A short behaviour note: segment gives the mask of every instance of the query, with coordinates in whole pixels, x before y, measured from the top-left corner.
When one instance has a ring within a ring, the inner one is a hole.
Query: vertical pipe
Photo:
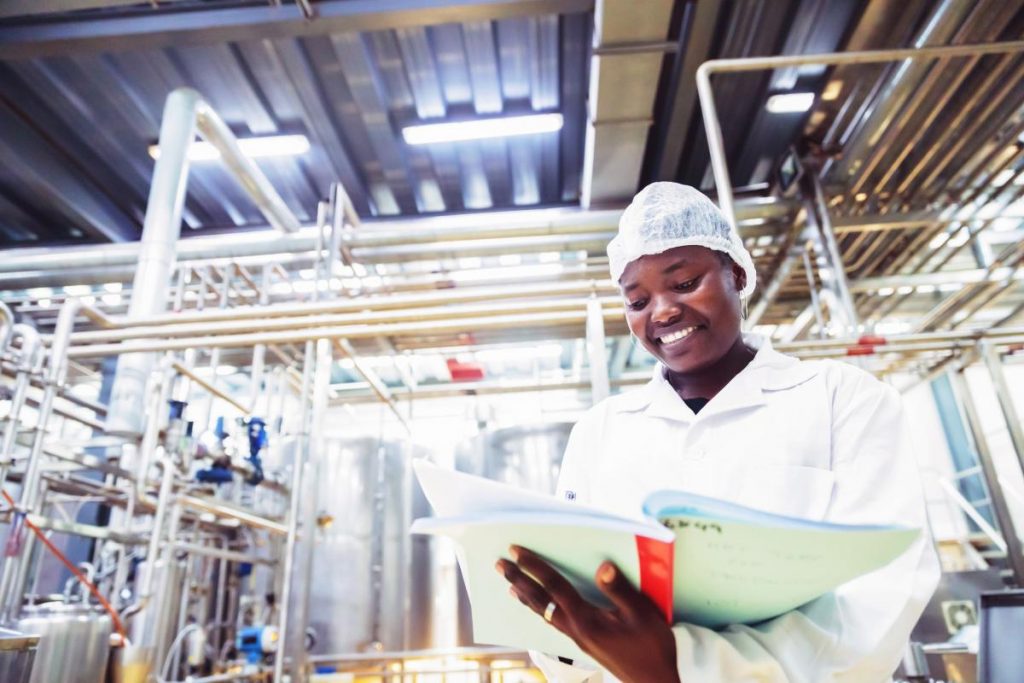
[[[138,266],[133,281],[128,316],[134,318],[162,312],[166,301],[170,274],[175,262],[175,246],[179,236],[189,168],[188,153],[196,133],[196,112],[202,98],[194,90],[182,88],[174,91],[168,96],[164,109],[159,138],[160,155],[155,164],[141,239]],[[130,353],[121,355],[117,365],[106,422],[108,432],[114,434],[139,435],[143,432],[144,416],[137,406],[144,393],[147,379],[155,363],[155,355],[150,353]]]
[[[226,559],[220,558],[217,565],[217,587],[215,596],[214,623],[211,635],[214,653],[220,653],[224,634],[226,633],[224,608],[227,597],[227,579],[228,563]],[[221,540],[224,550],[228,550],[228,540],[225,536]]]
[[[821,299],[818,298],[818,289],[814,282],[814,268],[811,264],[811,251],[809,245],[804,251],[803,255],[804,265],[804,274],[807,275],[807,289],[811,294],[811,307],[814,312],[814,319],[818,324],[818,336],[825,337],[825,315],[821,309]]]
[[[710,63],[704,63],[697,69],[696,76],[697,87],[709,150],[711,163],[716,185],[719,206],[731,226],[735,229],[736,226],[732,187],[727,162],[722,133],[710,81],[711,67]]]
[[[16,371],[15,383],[9,412],[0,450],[0,488],[4,484],[8,467],[10,466],[19,424],[19,417],[25,402],[31,374],[38,371],[43,357],[41,341],[37,331],[29,325],[13,325],[11,339],[20,337],[21,343]]]
[[[821,236],[823,245],[831,263],[831,275],[836,294],[841,304],[848,328],[847,332],[852,333],[856,331],[858,323],[856,308],[852,297],[841,254],[832,224],[824,194],[819,178],[812,168],[807,167],[808,173],[804,173],[811,187],[812,195],[811,199],[817,218],[816,222]]]
[[[52,338],[50,355],[44,379],[45,387],[38,407],[36,427],[17,507],[25,514],[40,513],[41,494],[40,485],[42,470],[42,449],[46,436],[46,427],[57,392],[64,384],[67,370],[67,351],[76,316],[81,306],[77,298],[68,298],[60,309]],[[16,618],[28,578],[29,561],[34,547],[35,535],[26,534],[20,553],[6,558],[0,578],[0,622],[7,623]]]
[[[1001,360],[994,346],[986,340],[979,340],[978,345],[983,360],[989,372],[992,382],[1003,416],[1008,428],[1011,439],[1019,464],[1024,472],[1024,427],[1022,427],[1021,417],[1017,410],[1008,385]]]
[[[251,379],[249,407],[251,411],[256,412],[256,405],[262,393],[265,371],[266,344],[256,344],[253,349],[251,368]],[[270,264],[265,264],[262,268],[258,298],[259,306],[266,306],[269,302],[269,294],[271,270]],[[268,407],[266,412],[269,412],[269,400]]]
[[[290,492],[288,526],[284,556],[283,581],[279,622],[279,643],[287,643],[289,603],[292,591],[291,581],[295,563],[295,545],[298,528],[298,520],[305,457],[309,442],[309,430],[311,417],[310,402],[309,398],[315,362],[314,345],[313,341],[306,341],[304,349],[304,365],[300,398],[301,404],[300,428],[295,448]],[[283,683],[284,665],[287,652],[280,651],[275,658],[273,683]]]
[[[978,455],[978,460],[986,482],[993,512],[1007,547],[1007,556],[1015,585],[1019,586],[1024,585],[1024,551],[1007,504],[987,441],[985,437],[978,412],[965,376],[962,371],[950,373],[950,378],[963,407]]]
[[[605,337],[604,316],[600,300],[593,296],[587,301],[586,334],[586,339],[592,394],[592,403],[596,404],[608,397],[610,393],[610,387]]]
[[[9,343],[14,323],[14,317],[9,307],[0,300],[0,356],[4,351]]]

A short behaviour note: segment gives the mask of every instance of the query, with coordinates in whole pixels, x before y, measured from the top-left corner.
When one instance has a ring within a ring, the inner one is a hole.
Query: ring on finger
[[[543,613],[543,617],[546,622],[551,623],[552,619],[557,607],[556,603],[554,601],[550,601],[545,608]]]

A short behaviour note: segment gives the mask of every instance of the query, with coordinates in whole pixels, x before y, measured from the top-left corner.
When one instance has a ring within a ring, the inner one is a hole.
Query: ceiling
[[[146,149],[157,140],[164,99],[173,88],[191,86],[203,94],[239,137],[301,132],[313,147],[303,156],[259,160],[260,165],[300,221],[311,223],[332,182],[340,180],[363,218],[405,216],[548,206],[622,204],[644,180],[673,179],[708,185],[708,161],[693,90],[693,71],[705,58],[828,51],[839,47],[864,6],[855,0],[756,0],[741,2],[651,0],[646,30],[642,20],[623,21],[616,4],[633,13],[631,3],[604,2],[599,17],[588,0],[503,2],[322,0],[313,4],[314,19],[303,18],[301,5],[216,1],[149,4],[92,0],[56,0],[46,3],[9,2],[0,12],[0,152],[19,161],[0,170],[0,247],[134,240],[139,238],[153,162]],[[820,89],[825,70],[813,67],[779,75],[754,75],[731,79],[720,95],[745,103],[722,112],[738,185],[765,183],[777,158],[799,133],[803,116],[763,114],[763,97],[770,89]],[[565,124],[560,133],[413,148],[402,141],[400,127],[410,123],[532,111],[561,111]],[[223,168],[210,162],[193,164],[185,215],[186,235],[265,227],[265,220]],[[588,125],[595,131],[590,158],[586,153]],[[58,6],[78,11],[43,12]]]
[[[313,148],[304,156],[258,162],[299,220],[309,225],[332,182],[341,181],[363,222],[356,239],[375,240],[376,231],[449,241],[436,245],[364,261],[385,283],[380,291],[458,287],[450,273],[468,268],[516,282],[527,264],[547,268],[552,256],[585,279],[601,271],[610,220],[570,244],[568,222],[537,212],[621,208],[638,187],[654,180],[678,180],[715,192],[694,80],[697,66],[709,59],[1016,41],[1024,35],[1023,0],[646,0],[641,14],[629,0],[323,0],[312,2],[162,2],[156,6],[119,0],[56,0],[38,4],[16,1],[0,4],[0,154],[20,162],[0,166],[0,247],[138,240],[153,163],[145,149],[156,140],[164,98],[171,89],[185,84],[200,90],[238,135],[305,133]],[[815,334],[809,282],[820,289],[828,269],[798,257],[804,246],[793,229],[807,200],[780,186],[777,170],[791,150],[820,182],[859,321],[889,333],[1007,325],[1024,313],[1019,271],[1024,259],[1024,57],[1011,50],[1002,54],[836,66],[809,65],[714,76],[713,84],[732,182],[749,209],[739,228],[757,264],[765,331],[790,339]],[[401,127],[409,123],[531,111],[560,111],[565,128],[542,136],[414,148],[402,142]],[[185,236],[267,229],[265,219],[217,164],[194,164],[189,183]],[[469,226],[480,235],[531,224],[521,243],[461,239],[452,226]],[[813,107],[788,114],[767,111],[771,95],[815,92]],[[548,330],[502,330],[492,341],[548,337]],[[60,292],[15,295],[25,313],[40,296],[52,304]],[[461,344],[455,334],[423,344]],[[43,5],[77,12],[37,12]],[[30,282],[27,270],[7,282]],[[579,337],[575,322],[563,336]]]

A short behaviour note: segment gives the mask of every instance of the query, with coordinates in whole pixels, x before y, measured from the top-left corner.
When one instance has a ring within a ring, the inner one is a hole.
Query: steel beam
[[[317,19],[309,21],[299,5],[292,4],[169,12],[147,11],[128,15],[90,20],[75,19],[61,22],[35,23],[0,28],[0,59],[22,59],[87,52],[110,52],[143,49],[149,50],[193,44],[207,44],[289,38],[347,32],[363,32],[451,23],[477,22],[527,16],[587,12],[593,8],[594,0],[322,0],[316,4]]]
[[[964,410],[988,490],[994,514],[1007,547],[1007,557],[1016,586],[1024,585],[1024,554],[1020,537],[1016,529],[999,480],[998,474],[967,379],[962,372],[951,372],[950,377]]]
[[[670,110],[671,114],[664,126],[664,130],[656,133],[657,139],[665,141],[663,145],[654,150],[654,179],[671,181],[676,179],[684,144],[691,126],[696,99],[696,70],[710,52],[715,27],[718,22],[723,4],[721,0],[705,0],[692,5],[692,13],[685,27],[685,51],[678,65],[678,70],[674,75],[674,95]]]
[[[979,345],[980,355],[988,370],[1005,421],[1007,425],[1012,444],[1019,464],[1024,472],[1024,427],[1022,423],[1021,416],[1016,407],[1004,370],[1002,360],[997,350],[987,340],[980,340]]]

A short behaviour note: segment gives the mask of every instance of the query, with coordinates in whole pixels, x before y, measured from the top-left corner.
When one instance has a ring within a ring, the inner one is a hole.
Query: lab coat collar
[[[685,421],[691,421],[730,411],[755,408],[766,403],[766,394],[791,388],[805,382],[817,374],[819,364],[803,362],[774,350],[769,339],[760,335],[746,334],[742,337],[747,345],[757,350],[754,359],[719,392],[698,415],[694,414],[676,393],[665,376],[665,367],[659,363],[655,368],[652,379],[643,387],[616,397],[614,408],[621,412],[633,412],[644,411],[650,416]]]

